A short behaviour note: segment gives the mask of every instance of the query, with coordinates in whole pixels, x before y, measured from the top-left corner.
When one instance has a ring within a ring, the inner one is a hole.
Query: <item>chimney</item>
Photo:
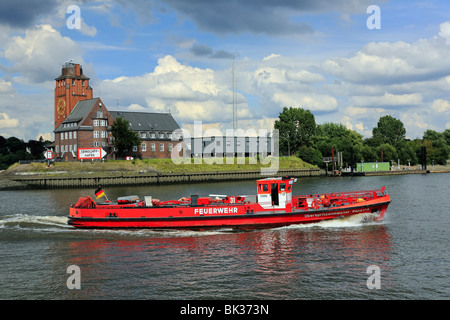
[[[77,76],[81,76],[81,69],[80,64],[75,64],[75,75]]]

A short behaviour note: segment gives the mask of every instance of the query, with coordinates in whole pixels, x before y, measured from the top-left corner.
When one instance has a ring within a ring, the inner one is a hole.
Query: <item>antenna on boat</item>
[[[237,128],[237,115],[236,96],[236,92],[235,73],[235,56],[233,53],[232,72],[232,83],[233,97],[232,101],[233,115],[233,130],[236,130]]]

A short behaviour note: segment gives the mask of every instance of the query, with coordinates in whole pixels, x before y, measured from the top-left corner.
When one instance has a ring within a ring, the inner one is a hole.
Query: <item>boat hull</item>
[[[359,214],[366,214],[374,220],[381,220],[390,202],[389,195],[381,197],[362,203],[318,209],[298,210],[293,209],[273,210],[262,209],[257,203],[253,206],[243,204],[224,207],[194,207],[184,208],[176,207],[170,208],[132,207],[115,208],[106,206],[102,208],[70,208],[69,225],[80,228],[119,228],[196,229],[225,228],[252,229],[278,227],[296,224],[314,223],[319,221],[343,218]]]

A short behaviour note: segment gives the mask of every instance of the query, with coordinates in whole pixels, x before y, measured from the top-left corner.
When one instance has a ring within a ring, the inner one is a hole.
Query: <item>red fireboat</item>
[[[372,221],[382,220],[390,201],[390,197],[386,192],[386,187],[376,190],[324,193],[320,194],[292,196],[292,188],[298,179],[289,177],[257,179],[257,195],[245,196],[210,195],[206,197],[200,197],[192,194],[190,198],[183,198],[176,200],[161,201],[146,195],[142,200],[137,196],[120,197],[114,202],[107,200],[102,203],[97,203],[89,196],[79,198],[78,203],[71,205],[68,223],[74,227],[83,228],[147,228],[198,229],[221,228],[251,229],[279,227],[294,224],[300,224],[318,222],[324,220],[337,219],[359,214],[366,214]]]

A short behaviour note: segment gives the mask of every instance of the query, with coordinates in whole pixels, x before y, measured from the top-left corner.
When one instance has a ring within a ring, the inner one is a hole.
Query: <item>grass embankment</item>
[[[271,164],[269,161],[275,159],[266,159],[268,163],[263,164],[255,159],[251,159],[254,163],[250,163],[250,158],[230,159],[235,161],[231,164],[227,164],[225,157],[222,164],[216,163],[209,164],[204,161],[200,164],[195,163],[194,159],[190,159],[190,163],[175,164],[171,159],[154,159],[134,160],[130,161],[124,160],[116,160],[89,162],[61,162],[53,163],[48,168],[46,163],[16,164],[12,166],[2,173],[5,175],[31,175],[50,174],[62,176],[80,174],[84,175],[89,174],[115,174],[120,173],[124,174],[141,173],[152,173],[156,172],[165,173],[183,173],[206,172],[239,171],[248,171],[259,170],[262,168],[270,168]],[[296,157],[280,157],[278,166],[279,170],[288,169],[302,169],[315,168],[315,166],[311,165]],[[216,162],[221,159],[215,159]]]

